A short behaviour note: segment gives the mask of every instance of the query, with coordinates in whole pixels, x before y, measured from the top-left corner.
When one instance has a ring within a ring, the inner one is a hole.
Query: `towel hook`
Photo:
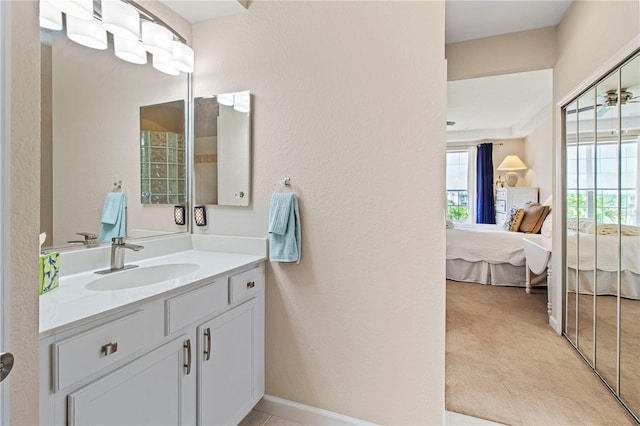
[[[122,190],[123,185],[122,180],[120,180],[118,181],[113,183],[113,187],[112,192],[118,192]]]
[[[290,186],[291,184],[291,179],[289,177],[287,177],[285,178],[280,182],[285,186]]]

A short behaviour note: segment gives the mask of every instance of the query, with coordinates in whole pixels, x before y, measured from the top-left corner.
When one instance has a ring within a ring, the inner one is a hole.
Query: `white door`
[[[198,405],[198,425],[226,425],[239,423],[254,405],[254,379],[255,375],[254,362],[254,319],[256,315],[256,300],[254,299],[198,327]]]
[[[8,41],[9,23],[7,2],[0,0],[0,142],[0,353],[0,380],[0,424],[9,424],[9,393],[8,389],[9,381],[4,379],[9,372],[13,364],[13,356],[7,352],[9,339],[8,324],[4,317],[9,311],[4,307],[7,300],[5,288],[8,288],[9,271],[8,250],[9,233],[8,222],[8,177],[6,172],[9,164],[8,157],[9,132],[8,123],[9,96],[7,78],[8,60],[9,50]]]

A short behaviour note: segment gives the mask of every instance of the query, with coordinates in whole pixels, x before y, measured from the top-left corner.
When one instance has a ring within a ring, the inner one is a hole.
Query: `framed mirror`
[[[194,171],[195,205],[248,206],[250,202],[251,94],[247,91],[195,98],[194,103]]]
[[[46,246],[68,246],[70,241],[83,240],[76,234],[82,232],[99,234],[104,203],[107,193],[117,188],[119,182],[127,198],[127,238],[135,238],[187,231],[187,227],[174,224],[172,194],[180,201],[187,202],[188,174],[176,171],[181,189],[166,186],[166,203],[143,203],[143,172],[147,172],[141,153],[141,106],[179,104],[183,110],[177,114],[173,124],[154,123],[160,127],[165,126],[176,135],[176,155],[188,138],[184,138],[185,123],[189,74],[167,75],[153,68],[149,54],[147,64],[137,65],[121,60],[114,55],[111,35],[107,50],[95,50],[77,44],[64,36],[64,31],[54,32],[41,30],[42,62],[42,85],[41,232],[47,232]],[[174,143],[171,135],[166,143]],[[177,136],[182,131],[183,139]]]

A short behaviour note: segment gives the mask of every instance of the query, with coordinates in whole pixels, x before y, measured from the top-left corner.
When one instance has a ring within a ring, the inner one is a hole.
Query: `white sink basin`
[[[85,287],[90,290],[104,291],[115,290],[128,289],[150,285],[161,282],[178,278],[196,271],[201,268],[199,265],[190,263],[177,263],[136,268],[113,273],[89,282]]]

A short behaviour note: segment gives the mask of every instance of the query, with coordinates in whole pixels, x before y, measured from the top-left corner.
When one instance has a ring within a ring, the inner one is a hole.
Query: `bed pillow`
[[[548,214],[544,221],[540,231],[543,236],[550,238],[552,235],[552,215]]]
[[[532,233],[534,234],[539,233],[543,223],[547,216],[550,210],[550,206],[545,206],[535,202],[527,202],[524,207],[524,216],[519,231],[525,233]]]
[[[508,231],[517,232],[524,216],[524,210],[516,207],[512,207],[503,225],[503,228]]]

